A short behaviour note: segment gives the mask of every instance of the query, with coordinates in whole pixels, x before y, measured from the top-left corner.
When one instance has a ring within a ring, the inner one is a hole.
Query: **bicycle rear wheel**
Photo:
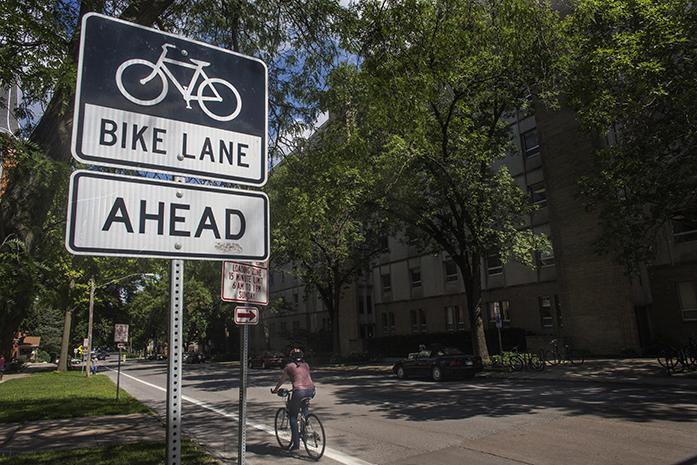
[[[313,414],[310,414],[306,417],[303,438],[305,448],[309,456],[315,460],[319,460],[323,455],[326,447],[325,432],[322,424],[317,416]]]
[[[290,446],[292,437],[291,433],[290,424],[290,420],[289,415],[287,409],[282,407],[278,409],[276,413],[275,420],[275,432],[278,443],[280,447],[285,449]]]
[[[523,358],[519,355],[515,355],[510,358],[510,366],[512,371],[519,371],[523,369],[524,363]]]

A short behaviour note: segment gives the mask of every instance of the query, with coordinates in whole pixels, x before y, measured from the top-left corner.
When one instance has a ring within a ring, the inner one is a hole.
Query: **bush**
[[[36,356],[36,361],[39,362],[51,362],[51,357],[49,353],[43,350],[39,349]]]

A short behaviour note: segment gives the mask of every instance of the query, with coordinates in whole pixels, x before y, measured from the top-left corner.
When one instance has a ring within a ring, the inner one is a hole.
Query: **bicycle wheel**
[[[522,370],[524,365],[524,361],[521,356],[517,355],[510,357],[510,367],[512,371],[518,371]]]
[[[122,95],[130,101],[141,106],[151,106],[160,102],[166,97],[168,90],[168,81],[162,70],[149,61],[141,59],[132,59],[124,62],[118,67],[115,77],[117,86]],[[129,67],[127,81],[132,90],[127,90],[123,80],[123,75]],[[159,83],[150,84],[156,74],[160,78]],[[140,83],[140,87],[133,84]]]
[[[202,110],[211,118],[218,121],[230,121],[237,117],[242,108],[242,101],[239,93],[233,85],[223,79],[217,78],[209,78],[201,82],[197,90],[197,99]],[[230,91],[235,100],[234,105],[230,100]],[[234,108],[232,112],[228,113],[230,108]],[[211,110],[208,106],[209,104],[215,111]],[[212,101],[216,105],[211,105]]]
[[[562,359],[560,356],[559,352],[555,350],[551,350],[547,349],[549,350],[545,350],[544,354],[545,362],[550,366],[556,366],[561,364],[562,363]]]
[[[575,352],[571,352],[568,358],[569,358],[570,364],[576,366],[584,364],[585,360],[584,355],[581,353]]]
[[[309,414],[306,418],[303,436],[302,438],[308,455],[315,460],[319,460],[323,455],[326,447],[325,432],[322,424],[317,416],[313,414]]]
[[[545,363],[544,357],[541,357],[537,354],[531,354],[530,357],[530,365],[533,369],[537,371],[541,371],[545,369],[546,364]]]
[[[290,420],[287,409],[282,407],[278,409],[276,413],[275,420],[275,432],[278,443],[280,447],[285,449],[289,447],[291,443],[292,435],[291,436]]]

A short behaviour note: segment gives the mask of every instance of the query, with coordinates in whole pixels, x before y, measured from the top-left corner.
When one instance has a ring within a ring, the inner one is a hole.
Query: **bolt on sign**
[[[263,305],[268,305],[268,269],[265,262],[260,262],[248,263],[232,261],[224,261],[222,269],[221,300],[229,302],[248,303]]]

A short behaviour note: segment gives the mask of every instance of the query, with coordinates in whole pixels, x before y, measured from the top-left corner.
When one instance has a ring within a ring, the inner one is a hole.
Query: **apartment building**
[[[594,150],[607,141],[594,141],[579,130],[573,111],[540,109],[533,114],[521,114],[512,120],[510,130],[518,149],[503,160],[518,184],[539,208],[527,220],[527,226],[548,236],[553,246],[553,252],[539,256],[534,269],[515,262],[503,263],[495,256],[482,261],[483,307],[487,328],[494,329],[497,313],[505,328],[517,328],[524,334],[528,348],[542,347],[552,339],[561,337],[573,346],[597,355],[640,354],[659,341],[683,341],[697,332],[697,225],[679,217],[666,229],[656,262],[642,271],[640,277],[631,277],[608,255],[597,255],[596,244],[601,232],[596,213],[586,209],[579,195],[578,179],[592,174]],[[456,266],[445,253],[427,254],[397,237],[386,238],[385,251],[357,281],[346,288],[341,305],[341,354],[368,351],[371,339],[398,336],[457,333],[468,331],[463,283]],[[290,340],[318,343],[328,329],[328,320],[319,298],[286,271],[272,270],[271,296],[283,298],[287,305],[275,315],[268,315],[262,327],[265,347],[281,348]],[[496,341],[488,340],[490,348],[497,350]]]

